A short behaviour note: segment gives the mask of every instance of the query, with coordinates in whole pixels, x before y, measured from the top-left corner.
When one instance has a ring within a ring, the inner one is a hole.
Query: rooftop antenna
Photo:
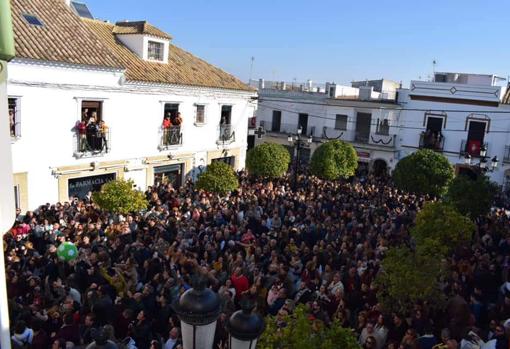
[[[433,59],[432,63],[433,69],[433,75],[432,82],[435,82],[435,76],[437,61],[436,59]]]
[[[251,58],[250,69],[249,78],[249,82],[250,84],[252,80],[253,66],[255,58],[253,55]]]

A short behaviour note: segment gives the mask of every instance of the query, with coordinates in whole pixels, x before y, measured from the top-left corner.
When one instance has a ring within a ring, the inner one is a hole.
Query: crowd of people
[[[414,310],[407,314],[388,314],[381,310],[374,281],[385,253],[392,246],[412,243],[409,232],[418,211],[428,199],[398,191],[386,179],[369,177],[342,182],[323,181],[310,176],[301,175],[297,191],[292,191],[289,178],[270,181],[255,181],[240,172],[240,188],[224,198],[195,189],[190,181],[178,189],[164,184],[149,188],[146,194],[149,204],[147,211],[123,216],[114,216],[97,208],[87,198],[53,205],[47,204],[32,212],[20,213],[12,230],[4,236],[10,319],[12,324],[12,341],[15,348],[182,348],[180,325],[172,306],[182,293],[192,287],[191,278],[198,273],[208,278],[209,285],[222,299],[222,312],[217,323],[214,348],[225,348],[228,334],[224,324],[243,298],[249,298],[256,304],[255,311],[265,316],[286,317],[299,304],[306,304],[311,319],[319,319],[329,326],[335,322],[352,329],[364,349],[430,349],[434,348],[468,349],[491,345],[498,349],[508,349],[510,322],[510,284],[507,280],[510,251],[509,219],[502,210],[495,209],[489,216],[478,219],[472,247],[457,251],[450,261],[451,272],[441,285],[451,304],[443,311],[432,311],[427,303],[417,303]],[[78,258],[68,263],[57,259],[57,247],[64,241],[73,242],[79,249]]]
[[[78,151],[82,153],[87,152],[100,152],[104,151],[108,152],[108,136],[109,128],[104,120],[99,120],[98,115],[96,111],[89,111],[86,107],[82,112],[82,118],[75,126],[75,131],[77,132],[78,142]]]

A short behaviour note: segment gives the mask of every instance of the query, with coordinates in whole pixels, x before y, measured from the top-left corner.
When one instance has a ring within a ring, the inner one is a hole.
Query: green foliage
[[[459,213],[455,208],[448,204],[436,202],[426,204],[422,210],[418,214],[416,220],[416,224],[411,231],[412,236],[416,239],[417,245],[423,244],[428,241],[428,245],[435,243],[439,253],[445,256],[456,248],[460,244],[470,241],[476,226],[466,217]]]
[[[281,177],[287,170],[291,160],[290,155],[286,148],[280,144],[270,143],[266,143],[258,145],[247,153],[246,165],[249,173],[255,176],[274,178]]]
[[[443,155],[428,149],[423,149],[415,152],[399,161],[393,173],[394,182],[400,189],[417,194],[428,194],[434,196],[439,196],[444,194],[450,181],[453,179],[454,175],[453,167]]]
[[[342,348],[343,349],[360,349],[355,336],[351,330],[341,327],[339,323],[335,322],[329,327],[326,327],[321,321],[310,319],[305,305],[298,305],[292,315],[285,316],[282,320],[286,323],[286,327],[279,327],[277,323],[279,321],[274,317],[266,317],[266,328],[259,341],[257,347],[261,349],[330,349]]]
[[[475,219],[480,216],[488,213],[494,200],[495,195],[498,189],[497,184],[491,182],[487,176],[479,175],[475,181],[466,176],[459,175],[451,182],[445,199],[452,204],[459,212],[470,217],[471,219]]]
[[[382,262],[382,267],[376,278],[375,283],[378,289],[377,294],[377,298],[380,302],[384,310],[391,312],[396,312],[406,316],[411,314],[415,304],[419,301],[427,302],[432,307],[440,308],[445,305],[445,297],[439,285],[439,281],[443,273],[440,256],[433,254],[430,248],[418,249],[415,253],[408,248],[404,247],[402,248],[390,248]]]
[[[196,186],[199,189],[218,194],[224,195],[238,188],[239,184],[236,174],[233,168],[227,164],[221,161],[215,161],[208,165],[204,173],[201,174],[197,181]]]
[[[354,175],[358,165],[358,157],[355,149],[351,144],[337,140],[332,140],[320,145],[315,151],[312,156],[310,168],[313,174],[321,178],[329,180],[336,180],[340,178],[348,178]]]
[[[147,208],[148,203],[143,192],[133,189],[134,182],[131,180],[117,179],[104,184],[99,192],[93,193],[93,199],[94,203],[104,210],[118,214],[125,214],[142,210]]]

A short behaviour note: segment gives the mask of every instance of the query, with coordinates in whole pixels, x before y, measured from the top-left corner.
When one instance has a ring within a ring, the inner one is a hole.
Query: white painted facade
[[[349,91],[353,96],[348,98],[343,94],[339,95],[334,87],[329,83],[324,92],[305,92],[275,88],[259,89],[259,104],[257,114],[257,122],[265,128],[266,134],[261,138],[257,138],[257,142],[273,142],[288,145],[286,134],[296,132],[298,126],[300,113],[308,115],[308,134],[312,132],[314,139],[310,152],[327,139],[339,139],[352,143],[360,155],[360,161],[368,163],[371,170],[376,160],[383,160],[391,171],[399,160],[420,148],[431,148],[445,155],[458,173],[471,169],[465,163],[465,156],[468,151],[472,156],[471,164],[476,165],[480,162],[479,151],[475,146],[484,144],[487,148],[487,166],[496,155],[500,163],[497,169],[486,174],[494,181],[507,188],[510,188],[510,105],[500,103],[506,87],[496,85],[499,78],[492,75],[444,73],[436,73],[437,82],[423,81],[412,81],[408,89],[398,88],[398,84],[385,84],[391,88],[377,92],[372,90],[362,91],[365,87],[362,82],[353,84],[360,87],[350,89],[359,91]],[[357,129],[357,120],[361,112],[371,114],[370,137],[361,141],[356,137]],[[337,114],[347,115],[348,119],[346,129],[335,129],[335,119]],[[441,135],[431,146],[429,135],[434,126],[440,125]],[[383,118],[388,120],[389,130],[386,136],[381,135],[377,126]],[[281,123],[279,128],[273,129],[274,112],[281,113]],[[391,104],[384,96],[396,97]],[[377,85],[380,81],[384,87],[384,80],[369,82]],[[476,131],[475,126],[480,128],[484,131]],[[385,144],[389,139],[393,141]]]
[[[496,85],[494,77],[490,75],[468,74],[448,74],[453,78],[446,82],[435,82],[411,81],[409,89],[399,89],[399,104],[402,108],[399,132],[400,143],[399,148],[399,158],[406,156],[420,147],[420,138],[423,146],[423,135],[433,122],[429,123],[428,118],[436,118],[441,126],[442,141],[437,151],[441,151],[455,167],[457,172],[461,172],[466,168],[465,161],[466,150],[472,153],[472,164],[479,164],[476,146],[483,143],[487,146],[488,166],[492,157],[497,156],[499,163],[499,168],[492,172],[487,173],[490,178],[499,184],[507,186],[510,175],[510,159],[509,155],[510,135],[510,105],[500,103],[505,88]],[[470,132],[471,123],[481,123],[484,132]],[[469,147],[470,143],[474,147],[471,151]]]
[[[306,135],[313,135],[313,142],[310,148],[310,155],[322,143],[330,139],[339,139],[352,143],[357,151],[360,163],[368,168],[373,168],[374,162],[382,160],[388,169],[394,168],[396,161],[398,140],[396,136],[400,113],[398,105],[392,102],[372,101],[362,101],[358,99],[357,93],[350,99],[329,98],[328,94],[324,93],[302,92],[268,89],[259,90],[259,103],[257,111],[257,122],[265,129],[266,133],[262,138],[257,138],[257,143],[272,142],[288,145],[287,137],[288,133],[296,133],[299,122],[299,114],[307,114],[307,120]],[[370,115],[368,127],[366,123],[361,131],[358,119],[360,114]],[[273,116],[275,112],[281,115],[280,127],[274,127],[273,123],[276,122]],[[378,127],[386,118],[388,126],[386,130]],[[342,115],[343,120],[347,120],[341,125],[337,123],[337,115]]]
[[[216,158],[235,156],[233,164],[237,170],[244,167],[247,138],[247,120],[254,115],[256,104],[254,92],[176,85],[161,85],[131,82],[125,82],[124,72],[120,70],[24,60],[15,60],[9,64],[8,97],[16,99],[19,134],[12,139],[13,171],[20,178],[22,209],[34,209],[40,204],[68,200],[68,179],[113,173],[118,177],[133,179],[138,188],[143,189],[154,183],[154,169],[158,166],[177,164],[182,165],[182,180],[196,176],[199,170]],[[102,101],[102,118],[110,128],[109,150],[100,154],[76,155],[77,132],[74,127],[81,117],[82,101]],[[161,148],[161,129],[165,103],[178,104],[183,121],[181,127],[182,143]],[[220,142],[220,115],[222,105],[232,106],[231,119],[232,130],[235,135],[232,141]],[[197,103],[205,106],[205,123],[195,124],[195,111]]]

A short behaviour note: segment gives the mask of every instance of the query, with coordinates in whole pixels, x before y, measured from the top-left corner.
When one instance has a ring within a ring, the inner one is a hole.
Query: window
[[[24,19],[31,25],[36,26],[43,26],[43,24],[42,22],[37,16],[28,14],[23,14]]]
[[[205,122],[205,105],[196,105],[195,118],[195,123],[198,124],[204,124]]]
[[[148,59],[150,60],[163,61],[164,57],[164,44],[159,42],[149,41],[148,44]]]
[[[273,113],[272,118],[272,122],[271,131],[274,132],[280,132],[281,126],[281,118],[282,112],[280,111],[274,110]]]
[[[389,135],[389,123],[388,119],[384,119],[382,120],[378,120],[377,129],[377,134],[382,135]]]
[[[88,123],[93,117],[93,120],[97,123],[102,120],[103,120],[102,109],[102,101],[88,101],[84,100],[83,102],[82,100],[81,111],[82,112],[81,121]]]
[[[212,159],[212,162],[223,162],[227,164],[232,167],[236,166],[235,165],[235,156],[226,156],[224,157]]]
[[[19,99],[17,98],[8,98],[9,124],[10,133],[11,137],[20,137],[21,135],[21,121],[20,116]]]
[[[232,120],[231,119],[232,110],[232,106],[228,105],[223,105],[221,108],[221,117],[220,124],[223,125],[230,125]]]
[[[336,116],[335,125],[335,129],[340,130],[347,130],[348,115],[337,114]]]
[[[85,3],[83,3],[76,1],[71,1],[71,6],[77,14],[81,17],[90,19],[94,19],[87,6]]]
[[[77,135],[77,141],[75,154],[81,154],[82,157],[85,154],[100,154],[109,151],[109,137],[110,133],[109,128],[105,122],[103,116],[103,101],[97,101],[83,100],[81,103],[81,118],[75,128]]]

